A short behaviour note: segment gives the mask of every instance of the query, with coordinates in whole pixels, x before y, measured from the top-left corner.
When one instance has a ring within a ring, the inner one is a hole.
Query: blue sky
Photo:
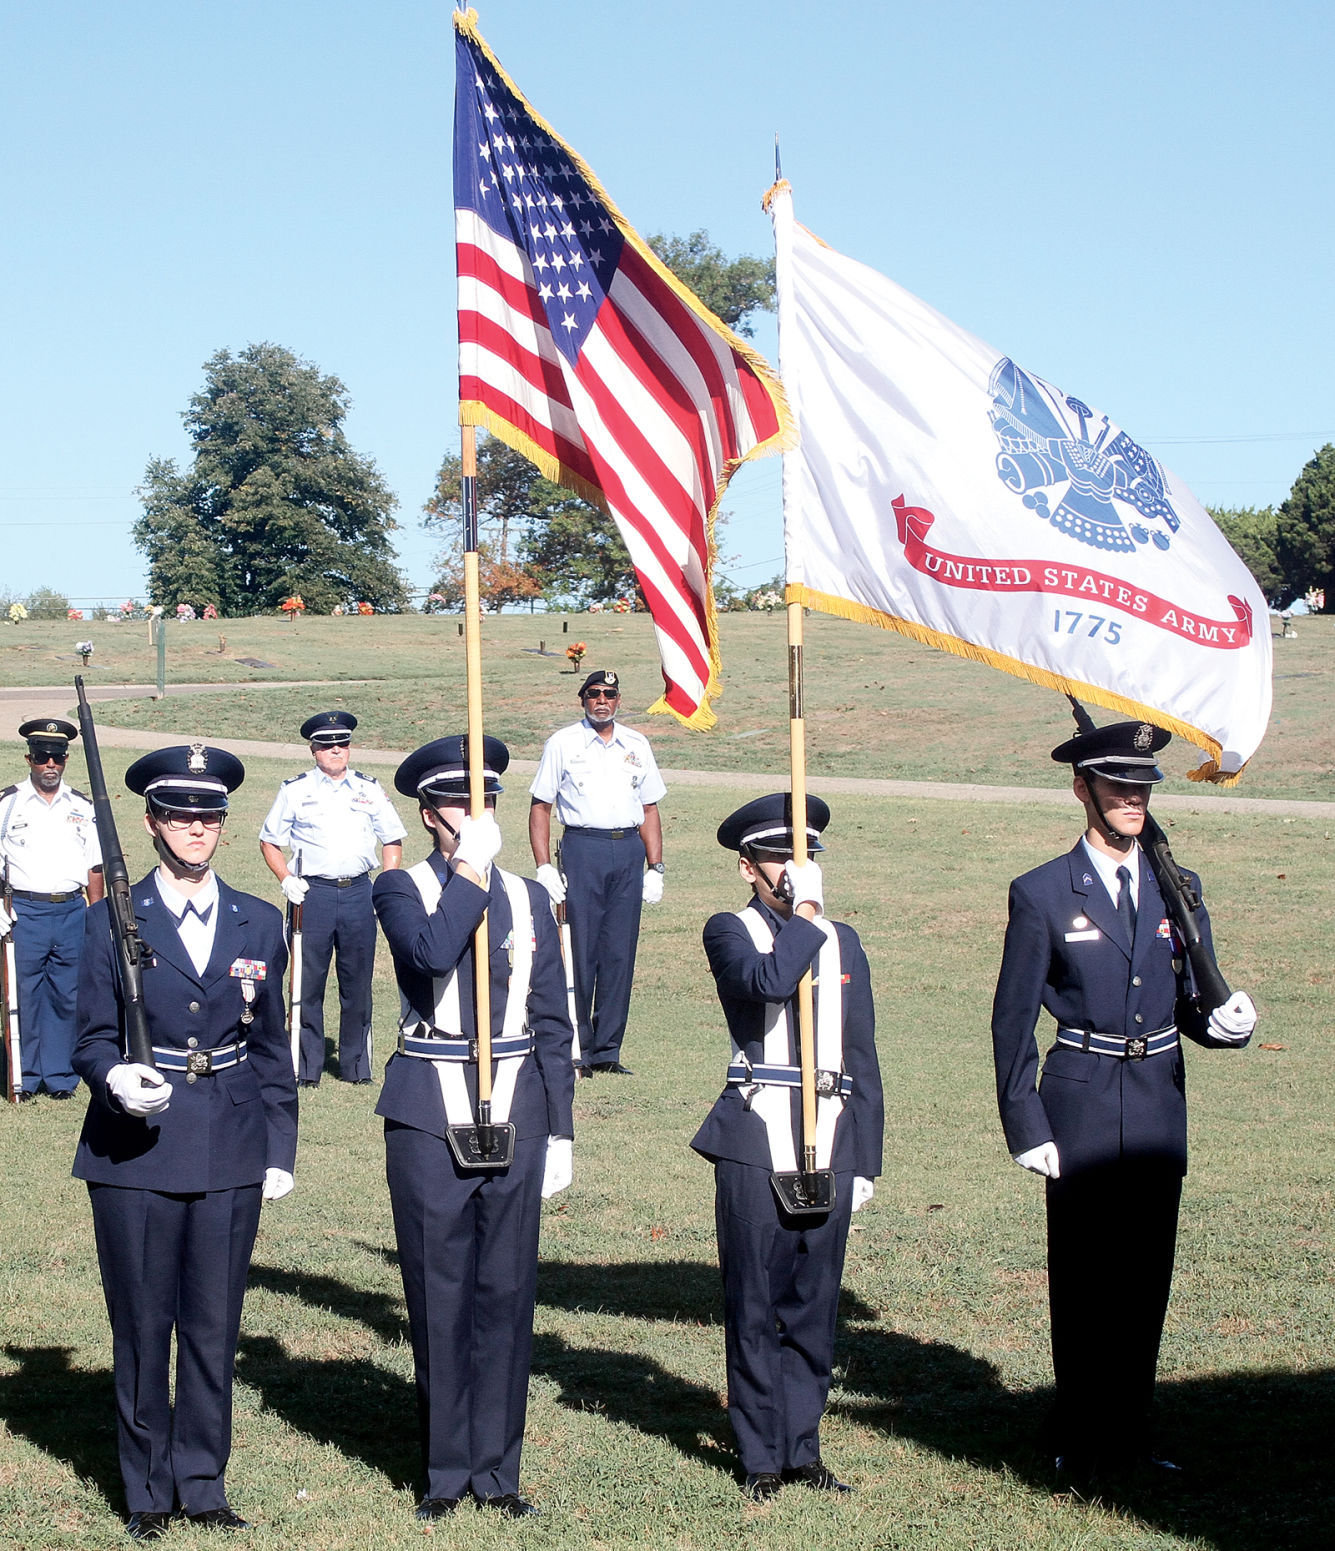
[[[769,252],[771,238],[759,198],[771,180],[776,130],[800,219],[834,246],[880,269],[1027,367],[1112,415],[1212,505],[1277,504],[1315,448],[1335,438],[1332,27],[1324,4],[973,4],[681,2],[675,6],[499,0],[479,6],[483,34],[531,101],[587,160],[641,232],[706,230],[728,251]],[[426,585],[436,541],[417,526],[442,454],[457,445],[450,156],[452,57],[448,6],[416,0],[2,0],[0,19],[0,124],[4,142],[0,415],[0,589],[50,585],[88,602],[143,594],[142,565],[129,540],[137,484],[150,457],[188,455],[180,416],[214,350],[274,340],[343,379],[354,402],[347,433],[399,495],[401,561],[412,586]],[[759,583],[781,568],[777,459],[743,469],[726,501],[736,580]],[[775,358],[768,319],[756,342]]]

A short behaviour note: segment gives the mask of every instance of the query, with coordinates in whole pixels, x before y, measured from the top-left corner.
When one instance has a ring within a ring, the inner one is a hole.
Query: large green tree
[[[1292,596],[1277,556],[1277,515],[1273,508],[1210,509],[1210,514],[1232,547],[1252,574],[1266,599],[1272,605],[1288,601]]]
[[[135,543],[148,558],[150,597],[170,610],[178,603],[213,604],[228,615],[274,610],[288,594],[300,594],[309,610],[326,613],[336,605],[367,601],[380,611],[397,611],[406,605],[405,586],[395,567],[389,534],[397,527],[391,515],[397,503],[372,461],[353,452],[342,429],[349,402],[344,384],[279,345],[251,344],[236,356],[221,350],[205,364],[205,384],[183,416],[195,453],[189,469],[180,471],[173,460],[153,459],[139,493],[144,510],[134,529]]]
[[[1304,467],[1277,515],[1277,558],[1292,596],[1299,596],[1310,588],[1324,589],[1327,610],[1335,610],[1335,446],[1327,442]]]
[[[611,517],[540,474],[530,462],[494,437],[479,436],[475,491],[480,531],[495,563],[516,563],[528,571],[549,603],[568,602],[578,606],[635,594],[637,587],[633,564]],[[697,231],[684,238],[658,235],[646,239],[656,254],[722,321],[746,337],[753,333],[752,314],[774,308],[774,263],[744,254],[732,260],[710,242],[707,231]],[[461,550],[462,464],[458,454],[450,454],[442,461],[435,492],[424,509],[423,526],[439,528],[446,536],[434,591],[451,598]]]

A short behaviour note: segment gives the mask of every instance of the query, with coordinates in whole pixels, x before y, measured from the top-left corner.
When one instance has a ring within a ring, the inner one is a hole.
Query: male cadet
[[[241,762],[227,752],[198,743],[147,754],[126,771],[126,786],[146,799],[145,823],[160,865],[132,889],[132,901],[145,951],[142,992],[154,1051],[153,1067],[128,1062],[123,1045],[123,1009],[111,919],[105,903],[91,910],[79,982],[76,1067],[92,1094],[73,1170],[88,1183],[97,1250],[112,1333],[120,1466],[134,1540],[163,1537],[177,1513],[198,1526],[236,1531],[248,1527],[229,1505],[224,1480],[231,1442],[231,1388],[245,1282],[263,1200],[276,1200],[292,1190],[297,1131],[297,1101],[283,1010],[284,945],[281,917],[272,905],[228,887],[211,869],[231,793],[245,778]],[[173,1326],[177,1335],[173,1408],[170,1365]]]
[[[571,932],[581,1077],[598,1072],[632,1076],[620,1059],[630,1001],[642,903],[658,904],[663,892],[662,830],[657,804],[667,792],[646,737],[615,722],[621,696],[616,672],[607,669],[590,673],[578,691],[585,717],[548,738],[531,789],[529,837],[538,877],[555,906],[565,902]],[[551,861],[551,818],[553,804],[564,827],[559,870]]]
[[[299,729],[309,743],[316,767],[284,782],[260,832],[260,850],[290,904],[302,905],[299,1088],[317,1088],[325,1062],[324,995],[331,959],[335,957],[340,1009],[338,1052],[340,1081],[369,1084],[372,1080],[372,984],[376,936],[369,875],[376,865],[376,842],[381,844],[381,867],[387,871],[399,868],[404,827],[378,780],[348,768],[352,733],[358,718],[343,710],[312,715]],[[284,845],[292,850],[291,868],[283,854]]]
[[[52,1099],[67,1100],[78,1082],[71,1061],[75,1038],[75,1008],[80,956],[85,933],[85,888],[89,903],[99,900],[105,891],[92,801],[62,781],[71,741],[79,735],[75,726],[66,720],[41,718],[24,722],[17,731],[28,741],[29,780],[0,791],[0,861],[6,886],[0,902],[0,938],[13,931],[21,1040],[20,1101],[31,1101],[43,1089]]]
[[[536,1285],[540,1201],[571,1184],[573,1144],[571,1038],[559,939],[546,896],[538,885],[493,867],[502,837],[492,812],[510,756],[503,742],[484,738],[486,815],[469,817],[466,737],[436,739],[407,758],[395,773],[396,790],[416,799],[433,848],[425,860],[406,870],[382,874],[373,887],[374,905],[392,952],[402,1005],[398,1051],[389,1060],[377,1112],[385,1121],[387,1174],[414,1355],[425,1485],[416,1516],[427,1521],[447,1516],[469,1493],[480,1506],[520,1519],[539,1511],[519,1493],[519,1464],[525,1418]],[[506,1168],[462,1167],[452,1145],[451,1128],[472,1126],[478,1116],[473,936],[485,911],[488,920],[493,1071],[492,1122],[514,1126],[513,1162]]]
[[[738,870],[753,894],[745,910],[711,916],[703,940],[733,1044],[726,1085],[691,1145],[715,1164],[717,1235],[724,1288],[728,1408],[750,1497],[765,1501],[789,1482],[841,1493],[851,1490],[821,1460],[819,1428],[831,1380],[837,1304],[850,1216],[871,1198],[881,1167],[883,1107],[868,962],[853,928],[823,919],[822,878],[817,862],[794,863],[791,796],[779,793],[754,800],[732,814],[717,830],[719,844],[739,853]],[[802,1147],[797,988],[806,970],[813,971],[818,1104],[817,1167],[835,1172],[834,1205],[829,1213],[790,1215],[771,1188],[771,1173],[797,1170]],[[806,806],[808,851],[819,852],[830,810],[822,800],[808,795]]]
[[[1019,1165],[1046,1177],[1051,1340],[1056,1392],[1053,1436],[1059,1473],[1079,1482],[1101,1469],[1172,1465],[1151,1455],[1148,1428],[1158,1350],[1170,1289],[1182,1177],[1186,1169],[1186,1111],[1181,1033],[1208,1047],[1245,1046],[1257,1019],[1245,992],[1213,1010],[1200,1008],[1154,874],[1136,841],[1145,824],[1150,786],[1164,779],[1155,759],[1171,735],[1144,722],[1123,722],[1079,734],[1052,751],[1053,760],[1074,766],[1073,792],[1085,810],[1087,829],[1072,851],[1016,879],[1011,885],[1008,923],[992,1018],[998,1100],[1008,1148]],[[1044,1007],[1056,1021],[1056,1037],[1036,1088],[1039,1060],[1034,1028]],[[1200,910],[1201,934],[1209,942],[1209,924]]]

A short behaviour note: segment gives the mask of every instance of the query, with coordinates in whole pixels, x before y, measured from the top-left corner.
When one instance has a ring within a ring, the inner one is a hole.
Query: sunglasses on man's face
[[[68,754],[61,752],[48,752],[39,754],[31,753],[27,756],[30,763],[36,766],[51,763],[63,765],[67,762]]]
[[[587,691],[584,698],[588,701],[605,700],[609,702],[615,701],[619,696],[619,691],[607,691],[599,689]]]

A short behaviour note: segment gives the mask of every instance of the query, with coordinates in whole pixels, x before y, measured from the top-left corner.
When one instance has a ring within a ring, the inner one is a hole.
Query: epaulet
[[[304,779],[309,772],[303,772],[283,780],[281,784],[285,786]]]
[[[92,805],[92,798],[83,792],[72,787],[68,787],[69,792],[76,797]],[[0,796],[4,795],[2,792]]]
[[[378,779],[373,776],[367,775],[359,771],[354,770],[352,774],[365,781],[371,784],[379,785]]]
[[[0,791],[0,799],[4,799],[17,793],[19,789],[19,784],[13,784]]]

